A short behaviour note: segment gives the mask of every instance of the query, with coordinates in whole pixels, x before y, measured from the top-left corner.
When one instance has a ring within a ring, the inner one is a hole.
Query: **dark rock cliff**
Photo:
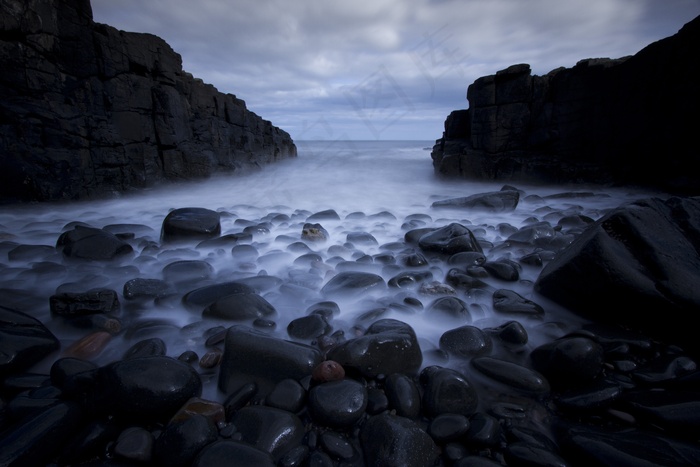
[[[129,33],[93,21],[90,0],[2,0],[0,20],[0,202],[34,200],[79,199],[150,186],[162,181],[202,178],[221,171],[234,171],[296,156],[296,147],[288,134],[247,109],[245,102],[230,94],[225,94],[183,71],[181,57],[162,39],[149,34]]]
[[[656,188],[679,194],[697,194],[700,189],[700,175],[694,168],[699,154],[696,135],[700,122],[698,111],[700,107],[700,16],[685,25],[677,34],[651,44],[632,56],[618,59],[585,59],[570,68],[558,68],[543,76],[532,75],[528,64],[519,64],[478,79],[468,87],[469,109],[453,111],[446,120],[443,137],[437,141],[432,153],[436,174],[472,179],[553,183],[586,182],[620,185],[625,184]]]

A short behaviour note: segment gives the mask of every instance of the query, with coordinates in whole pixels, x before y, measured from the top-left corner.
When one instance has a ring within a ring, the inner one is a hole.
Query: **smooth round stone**
[[[338,304],[332,301],[322,301],[313,304],[306,309],[306,314],[320,314],[329,320],[334,316],[340,314],[340,308]]]
[[[237,428],[242,441],[261,451],[268,453],[276,461],[289,450],[301,444],[305,432],[303,424],[297,416],[290,412],[271,407],[251,405],[240,409],[234,415],[231,421]]]
[[[164,297],[175,293],[175,289],[171,284],[163,280],[158,279],[136,278],[126,282],[123,287],[123,295],[126,300],[153,299],[160,297]]]
[[[420,381],[423,387],[423,409],[426,414],[433,417],[445,413],[459,414],[469,416],[475,412],[478,406],[478,395],[474,386],[468,381],[464,375],[452,369],[438,366],[430,366],[421,370]]]
[[[293,379],[284,379],[276,384],[270,393],[265,397],[265,405],[290,412],[296,413],[302,409],[304,405],[307,393],[303,386],[297,381]]]
[[[238,233],[228,234],[203,240],[198,243],[195,247],[197,249],[226,249],[231,248],[238,244],[249,242],[253,241],[253,236],[251,233],[239,232]]]
[[[236,467],[276,467],[276,462],[269,453],[260,450],[246,443],[242,442],[227,440],[219,440],[204,447],[197,455],[192,463],[192,467],[230,467],[234,458]]]
[[[207,262],[202,260],[179,260],[171,263],[165,266],[162,271],[165,280],[171,282],[178,282],[202,280],[211,278],[215,273],[213,266]]]
[[[278,467],[299,467],[307,465],[306,462],[308,460],[310,452],[309,447],[305,445],[301,445],[293,448],[289,451],[279,460]]]
[[[321,289],[321,293],[328,296],[338,295],[352,297],[358,297],[372,291],[384,289],[386,285],[384,279],[380,276],[376,274],[367,272],[361,272],[345,271],[339,273],[329,280]]]
[[[517,281],[520,277],[520,273],[521,269],[518,263],[507,259],[501,259],[496,261],[486,261],[482,266],[488,273],[488,274],[497,279],[512,282]]]
[[[252,261],[256,260],[259,256],[259,251],[255,246],[248,244],[239,244],[232,247],[231,252],[233,257],[238,261],[244,262],[248,261]]]
[[[38,261],[50,259],[56,254],[56,248],[49,245],[30,245],[20,244],[8,251],[7,255],[8,261]]]
[[[469,292],[473,289],[485,289],[490,288],[488,284],[479,278],[471,276],[462,270],[455,268],[451,268],[447,274],[445,280],[448,284],[456,289],[462,290]]]
[[[367,405],[367,389],[357,381],[347,379],[336,381],[327,382],[312,387],[309,392],[308,407],[314,421],[320,425],[335,428],[343,428],[350,427],[358,421],[365,412]]]
[[[251,401],[258,391],[258,386],[254,383],[246,383],[230,393],[223,403],[226,416],[226,420],[230,420],[235,413]]]
[[[154,436],[147,430],[140,427],[131,427],[123,431],[119,436],[114,446],[114,452],[116,456],[138,462],[148,462],[151,460],[154,442]]]
[[[220,218],[220,213],[208,209],[195,207],[189,207],[172,210],[165,218],[162,224],[161,233],[161,240],[165,242],[195,240],[203,240],[220,236],[221,231]]]
[[[414,330],[411,326],[401,321],[390,319],[380,319],[372,324],[362,336],[342,342],[328,351],[327,359],[338,362],[344,367],[355,368],[368,377],[373,378],[381,374],[387,375],[393,373],[415,374],[419,369],[422,363],[422,352]]]
[[[233,321],[246,321],[258,318],[264,318],[276,315],[276,308],[261,296],[255,293],[238,293],[224,296],[205,308],[202,312],[202,316]]]
[[[427,309],[429,313],[436,315],[437,318],[445,318],[454,321],[469,323],[473,321],[467,305],[462,299],[454,296],[447,296],[445,297],[439,297],[431,303]]]
[[[81,373],[97,370],[98,366],[94,363],[90,361],[82,359],[69,357],[61,357],[52,364],[50,371],[50,378],[53,385],[65,391],[63,392],[71,393],[74,386],[74,378]]]
[[[228,328],[225,341],[224,352],[220,365],[218,387],[224,393],[229,394],[245,384],[254,382],[264,394],[268,393],[277,382],[289,378],[299,381],[311,375],[315,367],[324,360],[322,354],[317,348],[301,343],[280,339],[266,333],[241,325],[235,325]]]
[[[582,411],[580,412],[597,410],[603,407],[607,407],[617,400],[623,392],[622,385],[604,380],[596,382],[592,385],[588,384],[581,388],[575,388],[564,392],[555,397],[556,406],[563,410]]]
[[[530,357],[534,368],[541,373],[557,386],[576,386],[590,381],[600,374],[604,361],[604,351],[601,345],[591,339],[584,337],[564,337],[535,348],[531,353]]]
[[[433,418],[428,425],[428,434],[438,443],[445,443],[459,439],[468,432],[470,425],[468,417],[460,414],[443,413]]]
[[[287,332],[290,337],[294,339],[307,340],[311,340],[331,332],[331,327],[321,314],[312,314],[306,316],[294,319],[289,324],[287,328]]]
[[[542,316],[544,313],[544,309],[538,304],[521,296],[515,292],[505,289],[498,289],[493,294],[493,306],[495,311],[507,314],[520,314],[535,317]]]
[[[395,410],[397,415],[408,418],[415,418],[419,416],[421,412],[421,398],[419,390],[413,379],[404,374],[398,373],[393,373],[386,378],[385,385],[385,392],[390,405]]]
[[[520,199],[520,192],[515,190],[503,189],[502,190],[493,192],[479,193],[465,197],[454,198],[432,202],[432,207],[438,208],[443,207],[449,208],[449,207],[470,209],[485,212],[509,212],[514,210],[517,206]]]
[[[446,226],[430,232],[420,237],[418,241],[419,247],[424,251],[436,252],[448,255],[452,255],[461,252],[482,252],[482,249],[477,240],[471,231],[463,225],[456,223],[452,223]]]
[[[357,454],[351,443],[347,439],[345,436],[339,433],[329,430],[322,433],[319,440],[321,446],[328,455],[333,459],[344,460],[346,461],[354,458]]]
[[[133,253],[133,247],[113,234],[104,230],[95,228],[77,225],[73,230],[63,232],[59,237],[56,245],[62,252],[65,257],[84,260],[105,261],[110,261],[125,257]]]
[[[153,458],[158,464],[174,467],[186,467],[191,465],[198,452],[208,445],[217,441],[219,433],[215,424],[208,417],[196,414],[189,417],[168,423],[155,441],[153,453]]]
[[[222,283],[201,287],[191,291],[185,294],[182,299],[183,304],[191,308],[196,308],[200,309],[210,305],[225,296],[240,293],[253,293],[256,291],[250,286],[236,281]]]
[[[697,432],[700,428],[700,391],[669,389],[666,390],[654,391],[635,390],[622,393],[621,398],[622,406],[638,419],[648,421],[658,426],[663,427],[665,431],[683,434],[690,432]]]
[[[493,347],[491,339],[484,331],[474,326],[466,325],[444,332],[439,339],[439,345],[440,349],[450,354],[459,358],[468,358],[478,356],[487,355],[491,353]]]
[[[346,241],[353,244],[358,245],[367,246],[374,245],[378,245],[376,238],[368,232],[349,232],[346,236]]]
[[[415,288],[425,281],[433,280],[433,274],[429,271],[405,271],[393,276],[388,282],[388,286],[396,288],[409,289]]]
[[[469,428],[464,438],[467,445],[477,447],[492,447],[500,444],[503,433],[498,419],[482,412],[476,412],[469,418],[470,424]]]
[[[552,239],[555,235],[555,230],[549,222],[543,221],[523,227],[507,238],[508,242],[525,244],[534,245],[535,241],[543,239]]]
[[[306,219],[307,222],[313,222],[323,220],[340,220],[340,217],[335,210],[329,209],[310,214]]]
[[[455,266],[462,266],[466,267],[473,266],[479,266],[483,265],[486,261],[486,256],[482,252],[474,251],[470,251],[466,252],[462,252],[456,253],[450,256],[447,261],[447,264]]]
[[[201,395],[202,383],[200,376],[190,365],[176,359],[164,356],[152,356],[114,362],[98,370],[97,390],[95,395],[103,405],[98,408],[120,418],[147,420],[159,420],[168,419],[190,399]]]
[[[324,382],[340,380],[344,379],[345,375],[345,370],[339,363],[331,360],[325,360],[318,365],[313,369],[312,376],[313,379],[318,382]]]
[[[516,346],[521,346],[527,344],[529,337],[527,331],[523,325],[516,321],[509,321],[495,328],[485,328],[483,331],[493,336],[503,343]]]
[[[434,465],[440,455],[440,451],[431,437],[412,420],[387,413],[370,417],[361,429],[360,438],[366,465],[381,466],[424,467]]]
[[[490,357],[478,357],[471,360],[472,366],[481,373],[512,388],[529,393],[541,395],[549,393],[550,389],[549,383],[545,377],[537,372],[517,364],[507,361]]]
[[[375,415],[383,412],[389,409],[389,402],[385,392],[380,389],[376,388],[368,388],[368,402],[366,412],[371,415]]]
[[[38,320],[24,313],[10,309],[0,305],[0,377],[27,369],[60,348],[60,343],[56,336]]]
[[[131,358],[148,357],[156,355],[165,355],[167,349],[164,340],[159,337],[151,337],[151,338],[140,341],[131,346],[123,355],[122,360],[126,360]]]

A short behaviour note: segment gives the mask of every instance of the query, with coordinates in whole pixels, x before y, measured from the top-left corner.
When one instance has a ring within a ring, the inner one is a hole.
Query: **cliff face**
[[[288,134],[247,109],[245,102],[230,94],[224,94],[183,71],[181,58],[163,39],[147,34],[128,33],[93,21],[90,0],[1,0],[0,24],[0,201],[76,199],[149,186],[161,181],[207,177],[216,172],[238,170],[296,156],[296,147]]]
[[[699,155],[696,136],[700,121],[697,110],[700,106],[700,16],[687,24],[675,35],[651,44],[633,56],[619,59],[587,59],[568,69],[559,68],[543,76],[532,76],[529,64],[514,65],[493,75],[480,78],[468,87],[469,109],[452,112],[446,120],[444,136],[437,141],[432,153],[433,163],[436,173],[447,176],[487,180],[518,180],[547,183],[586,182],[639,185],[688,194],[700,194],[700,175],[694,168]]]

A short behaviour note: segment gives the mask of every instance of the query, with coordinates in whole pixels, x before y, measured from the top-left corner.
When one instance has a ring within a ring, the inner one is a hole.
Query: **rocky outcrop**
[[[73,199],[97,196],[150,186],[162,181],[204,178],[221,171],[238,171],[296,155],[296,147],[288,134],[247,109],[244,101],[222,92],[183,71],[181,57],[162,39],[149,34],[129,33],[93,21],[90,0],[3,0],[0,19],[0,201]]]
[[[700,178],[692,165],[697,156],[696,129],[698,125],[697,109],[700,104],[700,89],[696,82],[700,72],[700,16],[684,26],[677,34],[649,45],[633,56],[617,59],[585,59],[570,68],[558,68],[543,76],[532,76],[529,64],[519,64],[478,79],[467,90],[469,109],[453,111],[447,118],[443,135],[433,148],[432,157],[436,174],[471,179],[509,181],[514,180],[545,183],[584,182],[637,185],[663,189],[676,194],[697,194]]]

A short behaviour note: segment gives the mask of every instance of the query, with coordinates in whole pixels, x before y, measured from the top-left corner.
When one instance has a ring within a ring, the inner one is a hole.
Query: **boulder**
[[[589,227],[569,246],[544,267],[534,286],[538,293],[593,321],[623,325],[695,351],[700,350],[695,321],[697,311],[700,307],[700,290],[697,286],[700,280],[700,198],[672,197],[666,200],[655,198],[636,201],[611,211]]]

